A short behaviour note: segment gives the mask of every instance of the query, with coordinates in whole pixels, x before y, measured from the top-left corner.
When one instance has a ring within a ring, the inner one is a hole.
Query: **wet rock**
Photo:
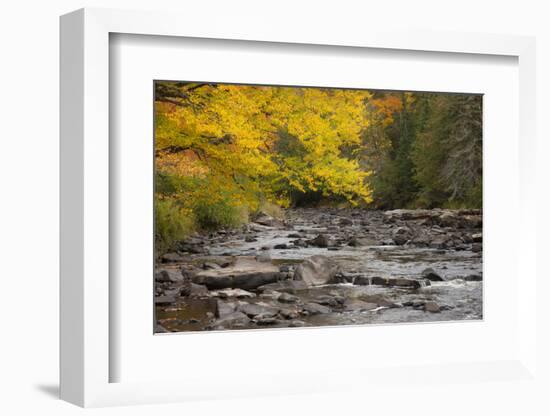
[[[258,241],[257,238],[250,236],[246,236],[244,240],[246,242],[254,242]]]
[[[437,303],[432,301],[429,301],[424,303],[424,309],[426,312],[437,313],[441,312],[440,306]]]
[[[284,292],[294,294],[300,291],[304,290],[308,288],[307,284],[302,280],[285,280],[273,283],[272,283],[258,287],[257,290],[262,292],[267,291],[273,291]]]
[[[204,296],[208,296],[210,293],[207,288],[206,286],[197,284],[191,283],[189,296],[198,297]]]
[[[440,226],[447,227],[455,227],[458,225],[458,221],[459,221],[458,217],[455,213],[448,211],[443,213],[437,218],[437,221]]]
[[[254,289],[262,285],[275,282],[284,276],[279,271],[278,267],[270,263],[257,261],[256,259],[248,257],[238,257],[233,265],[224,268],[212,270],[207,270],[199,272],[192,278],[194,283],[204,285],[211,290],[230,288],[238,288],[246,290]]]
[[[174,252],[170,253],[167,253],[162,256],[161,259],[162,262],[165,263],[181,262],[185,260],[185,258],[179,254]]]
[[[438,237],[434,239],[429,243],[429,247],[435,249],[443,249],[447,248],[447,238],[445,237]]]
[[[377,295],[365,295],[361,296],[361,300],[362,300],[369,303],[374,303],[378,305],[379,307],[396,308],[403,306],[401,305],[393,302],[387,299],[381,295],[375,294]]]
[[[471,250],[474,252],[479,253],[477,252],[482,252],[482,243],[473,243],[472,246]]]
[[[179,297],[181,292],[181,288],[177,287],[179,288],[170,289],[166,289],[164,290],[164,294],[165,296],[174,297]]]
[[[318,234],[315,238],[308,241],[309,245],[317,247],[324,248],[328,247],[329,244],[329,240],[326,235],[322,234]]]
[[[361,276],[356,276],[353,280],[353,284],[358,285],[364,286],[371,285],[372,283],[372,279],[371,277]]]
[[[308,245],[307,241],[306,241],[302,239],[296,239],[298,240],[293,240],[292,243],[293,243],[295,247],[307,247]]]
[[[162,283],[178,283],[186,280],[187,276],[183,274],[180,270],[170,269],[160,269],[155,274],[155,281]]]
[[[295,303],[301,301],[299,300],[301,299],[296,296],[286,293],[280,293],[280,294],[277,298],[278,301],[284,303]]]
[[[388,285],[391,286],[403,287],[410,288],[414,288],[416,289],[422,287],[422,283],[417,280],[413,279],[401,278],[390,278],[388,281]]]
[[[296,269],[294,275],[294,280],[303,280],[307,285],[311,286],[327,284],[331,282],[339,270],[338,266],[333,261],[327,257],[322,255],[315,255],[304,260]]]
[[[284,244],[277,244],[272,247],[275,249],[289,249],[290,247],[288,245]]]
[[[422,277],[431,281],[444,281],[444,280],[434,269],[430,268],[427,268],[422,271]]]
[[[356,299],[346,299],[343,306],[345,311],[366,311],[375,309],[379,306],[376,303],[372,303],[366,302]]]
[[[407,243],[411,238],[412,234],[410,229],[406,227],[398,227],[392,232],[393,242],[397,245],[403,245]]]
[[[303,321],[299,320],[293,320],[287,325],[290,327],[302,327],[306,325],[307,324]]]
[[[321,296],[314,299],[314,302],[319,304],[322,305],[332,307],[337,307],[341,305],[345,301],[344,299],[340,297],[336,297],[328,295],[323,295],[325,296]]]
[[[256,320],[256,324],[260,326],[267,326],[277,324],[278,322],[277,318],[273,317],[257,317]]]
[[[277,308],[250,303],[244,303],[237,306],[237,310],[243,313],[252,318],[259,317],[258,319],[271,318],[277,315],[280,310]]]
[[[287,238],[302,238],[302,235],[298,233],[291,233],[287,235]]]
[[[352,283],[353,281],[354,276],[353,275],[341,272],[337,272],[333,278],[332,283],[340,284],[341,283]]]
[[[220,318],[224,317],[231,314],[231,313],[235,312],[237,305],[235,302],[227,302],[219,300],[218,300],[216,304],[216,306],[215,315]]]
[[[417,289],[423,286],[422,282],[415,279],[401,278],[393,278],[375,277],[371,278],[373,285],[378,285],[392,287],[401,287],[408,288]]]
[[[389,281],[389,278],[375,276],[371,278],[371,284],[376,285],[387,286]]]
[[[331,313],[331,310],[329,307],[321,305],[317,303],[311,302],[310,302],[303,305],[303,310],[312,315],[315,314]]]
[[[216,329],[222,329],[230,327],[242,327],[250,323],[250,318],[246,314],[237,311],[229,314],[217,320],[212,326]]]
[[[291,319],[289,320],[295,319],[299,317],[299,313],[298,310],[294,309],[286,308],[282,308],[284,309],[280,309],[279,314],[285,319]]]
[[[470,274],[470,275],[463,277],[463,280],[468,281],[482,281],[483,279],[481,274]]]

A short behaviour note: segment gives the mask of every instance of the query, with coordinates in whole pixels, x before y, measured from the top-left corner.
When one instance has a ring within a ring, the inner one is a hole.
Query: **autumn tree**
[[[287,207],[299,204],[332,203],[364,208],[383,208],[465,206],[481,206],[481,96],[318,88],[238,85],[155,81],[155,191],[157,243],[162,251],[194,230],[237,226],[268,207]]]

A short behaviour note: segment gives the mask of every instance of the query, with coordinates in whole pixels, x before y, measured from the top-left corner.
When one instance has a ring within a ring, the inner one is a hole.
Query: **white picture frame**
[[[525,271],[517,295],[518,344],[515,355],[506,360],[473,362],[459,365],[451,361],[434,365],[420,365],[415,370],[422,383],[444,370],[464,380],[479,381],[473,374],[484,373],[486,377],[521,381],[536,376],[536,289],[535,250],[527,250],[527,242],[536,241],[535,193],[531,179],[535,171],[535,39],[528,37],[464,33],[435,33],[427,31],[371,30],[356,28],[329,34],[322,28],[313,26],[306,31],[291,26],[282,31],[276,24],[240,25],[237,33],[233,24],[222,19],[207,27],[198,20],[185,20],[176,14],[98,9],[83,9],[61,17],[61,340],[61,398],[84,407],[191,400],[218,397],[233,397],[271,394],[274,385],[280,385],[275,394],[288,394],[331,391],[348,388],[354,383],[365,386],[387,376],[388,368],[370,369],[368,377],[359,368],[331,370],[334,382],[304,383],[305,379],[315,380],[315,374],[304,374],[289,381],[287,374],[272,374],[269,383],[239,381],[225,391],[215,390],[206,378],[177,381],[135,382],[111,382],[110,367],[118,358],[110,348],[110,311],[114,307],[109,280],[112,264],[109,251],[110,227],[110,171],[113,167],[109,155],[109,35],[115,33],[260,42],[277,42],[283,44],[330,45],[336,47],[370,48],[460,54],[504,55],[517,58],[519,69],[519,202],[517,250],[518,263],[510,269]],[[391,374],[399,374],[399,369],[393,369]]]

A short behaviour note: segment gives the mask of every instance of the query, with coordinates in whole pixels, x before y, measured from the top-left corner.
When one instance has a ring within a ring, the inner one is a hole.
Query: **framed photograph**
[[[246,27],[237,36],[226,23],[207,29],[198,22],[181,25],[181,18],[172,14],[86,9],[61,17],[61,398],[84,407],[379,388],[379,381],[398,376],[401,384],[460,381],[471,382],[534,379],[536,364],[536,270],[527,242],[534,241],[533,194],[529,179],[534,173],[535,51],[533,38],[503,35],[351,30],[328,36],[320,27],[303,34],[298,28]]]

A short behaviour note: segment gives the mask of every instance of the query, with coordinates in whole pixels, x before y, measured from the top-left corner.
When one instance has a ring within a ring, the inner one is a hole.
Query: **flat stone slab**
[[[198,272],[192,279],[194,283],[206,286],[209,290],[213,290],[229,288],[237,288],[247,290],[253,289],[266,284],[273,283],[283,278],[284,274],[280,272],[278,267],[270,263],[257,261],[254,257],[237,257],[233,265],[223,268],[206,270]]]

